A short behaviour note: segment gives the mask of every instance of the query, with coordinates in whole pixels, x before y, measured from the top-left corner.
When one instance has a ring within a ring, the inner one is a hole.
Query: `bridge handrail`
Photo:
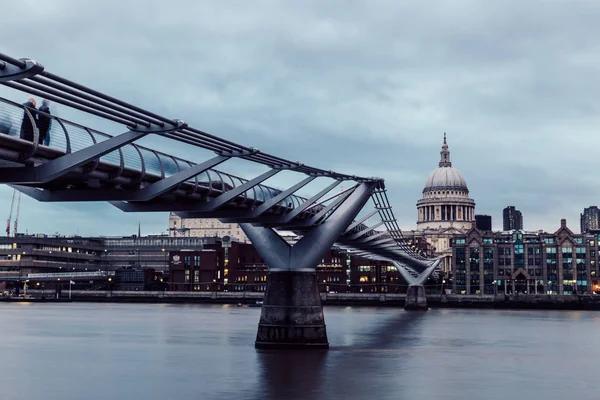
[[[108,134],[56,116],[47,114],[38,110],[34,110],[36,114],[44,115],[55,121],[60,121],[60,126],[65,127],[63,130],[66,138],[65,142],[74,142],[74,137],[67,127],[76,127],[85,135],[83,132],[90,131],[97,135],[106,139],[114,137]],[[213,182],[210,177],[210,172],[217,176],[221,177],[220,181],[227,183],[222,178],[224,177],[228,179],[232,182],[231,188],[227,188],[228,184],[220,185],[224,189],[230,190],[239,185],[235,184],[236,179],[241,184],[248,182],[248,179],[243,178],[212,168],[202,174],[208,178],[208,182],[198,182],[202,184]],[[136,144],[139,150],[160,156],[166,159],[173,159],[178,161],[183,164],[192,165],[196,165],[196,163],[155,150]],[[3,104],[17,108],[24,111],[26,107],[13,101],[0,97],[0,105]],[[263,189],[260,193],[268,193],[271,196],[281,191],[277,189],[260,183],[259,188]],[[307,199],[297,195],[291,195],[292,203],[300,204]],[[6,121],[6,115],[12,119],[20,119],[22,115],[13,112],[2,116]],[[117,151],[102,157],[103,162],[111,163],[110,156]],[[14,131],[14,134],[0,133],[0,135],[16,136],[18,132]],[[254,199],[261,202],[270,197],[259,198]],[[11,109],[4,107],[0,107],[5,112]],[[287,199],[283,199],[280,203],[284,202],[288,203]],[[54,146],[49,146],[55,149],[61,150]],[[63,151],[66,153],[68,149],[66,147]],[[222,191],[215,188],[218,193]],[[164,170],[163,166],[160,170]]]

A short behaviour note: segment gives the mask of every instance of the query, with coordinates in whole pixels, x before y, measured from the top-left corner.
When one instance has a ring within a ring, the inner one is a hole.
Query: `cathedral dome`
[[[456,190],[462,190],[466,191],[468,190],[466,182],[462,174],[457,169],[450,167],[439,167],[430,173],[426,181],[424,191],[447,189]]]
[[[427,178],[423,193],[438,190],[455,190],[468,192],[467,184],[462,174],[457,169],[453,168],[450,159],[450,152],[449,152],[445,133],[444,136],[444,140],[441,152],[440,151],[441,159],[440,157],[439,167],[432,171]]]

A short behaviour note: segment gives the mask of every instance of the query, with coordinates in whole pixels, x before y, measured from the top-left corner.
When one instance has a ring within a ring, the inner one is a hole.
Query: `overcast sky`
[[[585,206],[600,204],[599,148],[600,66],[600,3],[591,1],[356,1],[138,1],[23,0],[2,2],[0,52],[41,61],[47,70],[170,117],[184,119],[193,126],[264,151],[319,167],[358,175],[383,177],[402,229],[415,229],[417,204],[427,176],[438,164],[443,132],[447,132],[453,165],[464,174],[478,213],[492,215],[495,229],[500,229],[502,207],[514,205],[523,212],[525,229],[556,231],[560,218],[567,218],[570,229],[579,232],[579,214]],[[166,231],[168,214],[125,214],[106,204],[42,204],[24,197],[21,204],[20,231],[115,235],[136,233],[139,220],[144,234]],[[12,191],[5,187],[0,188],[0,217],[8,215]],[[204,154],[156,143],[197,162]],[[24,102],[23,95],[0,86],[0,96]],[[80,123],[97,124],[88,117],[73,115]],[[57,114],[71,118],[69,111],[56,108]],[[238,174],[247,176],[255,170],[237,170]]]

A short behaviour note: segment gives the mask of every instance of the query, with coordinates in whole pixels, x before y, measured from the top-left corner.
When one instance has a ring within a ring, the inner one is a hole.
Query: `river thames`
[[[254,343],[260,309],[220,305],[101,304],[89,303],[47,304],[6,304],[0,304],[1,328],[0,398],[5,399],[354,399],[560,399],[568,398],[597,399],[600,347],[596,340],[600,331],[600,312],[467,310],[441,309],[412,313],[392,308],[326,307],[325,312],[330,345],[330,351],[295,351],[273,352],[255,350]]]

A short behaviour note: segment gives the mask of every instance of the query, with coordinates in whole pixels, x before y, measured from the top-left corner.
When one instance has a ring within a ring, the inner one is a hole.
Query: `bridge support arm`
[[[317,280],[316,267],[323,255],[334,243],[361,210],[375,187],[375,183],[363,183],[352,192],[332,213],[325,221],[311,229],[299,242],[292,246],[286,242],[272,229],[245,223],[239,224],[269,267],[269,276],[255,344],[257,348],[305,347],[328,348],[328,343],[324,318]]]
[[[441,261],[441,259],[438,259],[416,277],[410,274],[406,268],[405,268],[399,263],[395,261],[393,263],[403,278],[409,285],[405,300],[405,310],[427,310],[427,300],[425,292],[424,283],[435,270]]]

